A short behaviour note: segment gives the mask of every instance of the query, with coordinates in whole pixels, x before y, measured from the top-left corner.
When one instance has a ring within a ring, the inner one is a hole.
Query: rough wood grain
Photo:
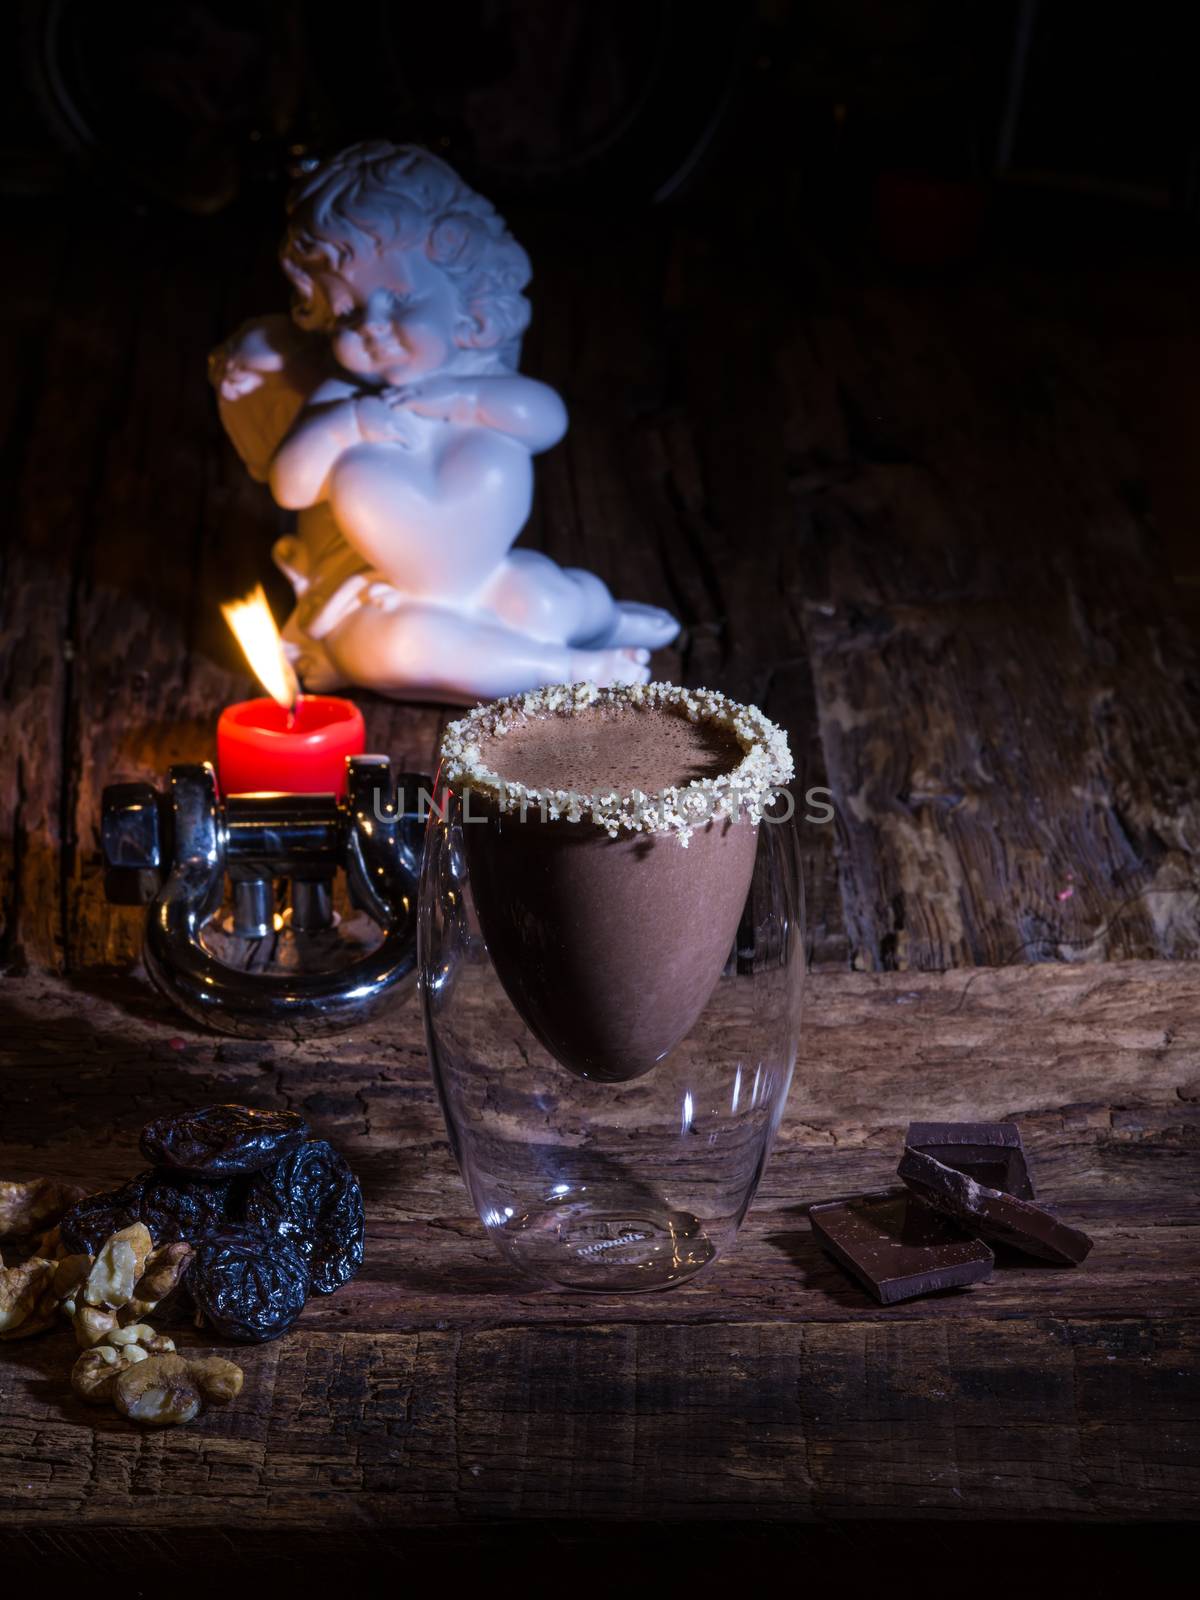
[[[911,285],[903,295],[870,279],[847,286],[818,273],[812,312],[789,337],[782,363],[793,385],[795,413],[812,408],[807,440],[793,465],[804,532],[802,568],[824,755],[838,796],[844,899],[853,958],[862,966],[904,967],[1197,953],[1197,793],[1182,755],[1200,731],[1194,645],[1184,633],[1153,525],[1145,476],[1122,425],[1115,387],[1105,367],[1104,329],[1078,323],[1071,309],[1084,274],[1009,266],[963,284]]]
[[[812,1518],[1183,1518],[1196,1515],[1200,968],[1095,957],[1196,954],[1196,685],[1154,519],[1160,502],[1186,503],[1187,383],[1145,301],[1164,273],[1149,260],[1132,295],[1118,268],[998,260],[958,283],[883,282],[870,264],[759,250],[748,227],[719,240],[683,211],[642,226],[516,219],[538,267],[527,367],[564,389],[573,418],[567,442],[542,462],[530,544],[597,569],[617,590],[676,607],[686,632],[657,670],[756,699],[790,728],[804,788],[832,784],[838,821],[806,832],[813,965],[882,969],[1048,962],[942,975],[878,971],[812,981],[805,1051],[779,1145],[736,1252],[678,1294],[605,1300],[536,1292],[513,1277],[483,1238],[450,1159],[411,1002],[385,1027],[307,1047],[223,1042],[188,1030],[132,975],[139,923],[102,903],[95,827],[102,784],[210,754],[217,709],[249,687],[216,605],[261,576],[279,519],[220,436],[202,374],[205,349],[244,316],[280,303],[273,228],[79,215],[70,233],[32,223],[0,328],[18,380],[4,398],[3,484],[19,492],[0,593],[0,892],[4,922],[0,994],[0,1173],[115,1181],[136,1168],[136,1131],[152,1112],[224,1098],[298,1107],[350,1156],[367,1189],[371,1244],[363,1274],[277,1345],[252,1352],[245,1400],[169,1437],[134,1434],[66,1394],[67,1340],[7,1345],[0,1360],[0,1526],[44,1554],[79,1547],[96,1570],[148,1551],[209,1555],[230,1529],[305,1548],[314,1527],[341,1530],[345,1543],[511,1518],[541,1530],[619,1518],[791,1523]],[[903,1124],[915,1116],[1018,1116],[1044,1193],[1097,1238],[1082,1272],[1008,1266],[980,1290],[882,1311],[813,1246],[805,1205],[891,1181]],[[404,765],[425,765],[442,713],[365,700],[370,742]],[[1148,418],[1130,399],[1162,369],[1177,375]],[[1168,305],[1190,304],[1193,273],[1173,272]]]
[[[386,1027],[313,1046],[224,1041],[190,1031],[137,983],[75,984],[32,978],[1,984],[0,1170],[15,1177],[45,1171],[106,1183],[136,1168],[136,1132],[151,1110],[224,1098],[299,1108],[351,1157],[368,1195],[369,1249],[362,1275],[331,1299],[313,1303],[285,1341],[247,1353],[250,1384],[238,1406],[170,1436],[135,1434],[63,1393],[69,1339],[56,1335],[6,1347],[0,1367],[0,1523],[17,1526],[274,1527],[384,1528],[508,1518],[1077,1517],[1188,1518],[1198,1510],[1200,1228],[1194,1207],[1200,1145],[1200,966],[1128,963],[932,975],[841,975],[810,980],[806,1040],[781,1138],[738,1248],[707,1277],[670,1295],[595,1298],[529,1289],[496,1257],[472,1214],[446,1144],[411,1002]],[[1042,1194],[1097,1239],[1083,1270],[1006,1266],[986,1286],[883,1310],[815,1248],[804,1213],[807,1203],[889,1182],[909,1117],[1017,1116]]]
[[[1189,338],[1186,273],[1173,264],[997,258],[962,280],[887,280],[868,262],[753,250],[738,229],[723,237],[683,211],[646,225],[515,218],[538,266],[527,366],[563,389],[573,418],[566,443],[539,463],[539,493],[527,539],[565,561],[590,563],[618,590],[673,605],[686,629],[657,671],[755,698],[790,728],[800,767],[796,789],[834,787],[836,823],[806,828],[811,953],[817,966],[907,967],[1196,954],[1196,673],[1155,520],[1157,485],[1177,522],[1182,469],[1170,453],[1185,395],[1167,325]],[[262,575],[280,519],[265,492],[248,482],[216,423],[202,369],[206,347],[244,316],[280,301],[273,222],[96,219],[81,211],[68,231],[35,218],[25,236],[5,326],[23,403],[8,405],[5,471],[23,509],[10,528],[0,608],[0,664],[9,714],[0,729],[0,884],[6,961],[68,970],[127,963],[135,952],[98,895],[97,808],[102,783],[210,753],[216,710],[247,683],[216,605]],[[367,701],[372,742],[406,762],[427,762],[440,713]],[[1154,428],[1130,399],[1131,366],[1155,393]],[[89,272],[69,270],[86,239]],[[1143,309],[1161,280],[1164,310]]]
[[[6,344],[12,358],[6,408],[5,487],[11,512],[5,517],[4,593],[0,599],[0,670],[6,714],[0,722],[0,813],[4,840],[0,855],[0,896],[4,909],[3,951],[7,962],[60,965],[65,941],[62,823],[69,772],[64,762],[64,737],[74,673],[75,563],[97,509],[107,447],[110,397],[122,391],[136,323],[133,283],[120,269],[127,241],[88,231],[77,217],[69,228],[58,221],[27,235],[16,260],[15,292],[5,295]],[[105,314],[75,302],[76,278],[66,268],[87,242],[88,286]]]

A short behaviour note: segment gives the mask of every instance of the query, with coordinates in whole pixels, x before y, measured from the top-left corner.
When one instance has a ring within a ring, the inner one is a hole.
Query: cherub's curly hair
[[[468,187],[442,160],[419,148],[374,141],[353,146],[319,165],[293,188],[288,200],[289,225],[281,250],[282,267],[298,292],[292,315],[301,327],[314,326],[312,271],[339,266],[364,247],[395,243],[408,247],[423,245],[428,257],[456,283],[462,312],[455,339],[460,349],[486,352],[482,364],[515,370],[519,363],[521,336],[530,319],[530,304],[521,291],[532,277],[528,258],[489,201]]]

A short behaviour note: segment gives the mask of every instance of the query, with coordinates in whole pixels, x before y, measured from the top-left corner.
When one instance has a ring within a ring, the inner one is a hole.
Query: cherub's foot
[[[304,692],[322,694],[345,686],[349,680],[340,672],[319,642],[307,640],[303,645],[284,639],[284,649]]]
[[[599,650],[574,650],[570,656],[572,681],[590,681],[602,687],[630,684],[641,684],[650,681],[649,650],[629,647]]]
[[[272,558],[291,583],[298,599],[310,588],[310,577],[308,569],[308,552],[302,541],[297,537],[289,535],[277,539],[272,548]]]
[[[606,646],[634,646],[653,650],[669,644],[680,632],[680,624],[671,614],[662,608],[631,601],[617,601],[615,619],[601,641]]]

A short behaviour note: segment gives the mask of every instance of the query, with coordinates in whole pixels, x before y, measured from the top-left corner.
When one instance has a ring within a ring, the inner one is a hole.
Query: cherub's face
[[[418,248],[390,247],[352,259],[336,271],[331,269],[313,274],[314,308],[330,331],[333,353],[342,367],[369,380],[391,385],[410,384],[443,368],[455,352],[454,330],[460,311],[457,293],[449,278]]]

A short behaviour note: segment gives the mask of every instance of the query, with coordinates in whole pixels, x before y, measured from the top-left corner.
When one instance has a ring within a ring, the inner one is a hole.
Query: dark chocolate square
[[[950,1123],[914,1122],[909,1125],[906,1145],[932,1157],[945,1165],[965,1173],[980,1185],[1028,1200],[1035,1197],[1018,1126],[1014,1123]]]
[[[1092,1249],[1092,1240],[1080,1230],[1061,1221],[1046,1208],[976,1182],[970,1174],[942,1162],[922,1150],[907,1147],[898,1168],[899,1175],[920,1199],[968,1230],[992,1241],[1058,1264],[1078,1265]]]
[[[953,1226],[917,1198],[900,1190],[809,1207],[809,1216],[814,1234],[825,1249],[883,1304],[891,1304],[928,1293],[981,1281],[990,1276],[994,1259],[990,1248]]]

